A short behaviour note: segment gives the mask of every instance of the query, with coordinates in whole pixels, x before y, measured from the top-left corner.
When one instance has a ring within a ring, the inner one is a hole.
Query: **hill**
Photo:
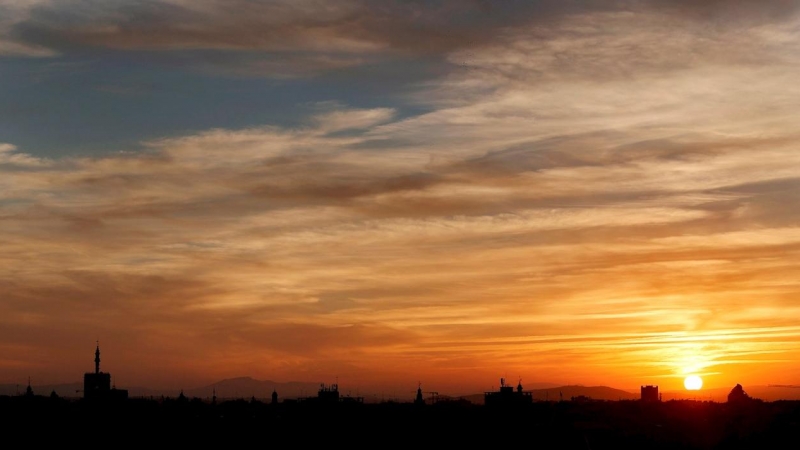
[[[641,394],[604,386],[594,386],[568,385],[555,388],[541,389],[531,391],[535,400],[551,400],[556,401],[561,399],[566,400],[582,396],[595,400],[605,400],[612,401],[638,399]]]
[[[565,385],[565,386],[528,390],[532,395],[534,401],[558,401],[562,399],[566,401],[582,396],[594,400],[606,400],[610,401],[638,399],[640,394],[604,386]],[[470,401],[475,404],[484,404],[484,393],[464,396],[460,398]]]
[[[274,389],[280,399],[316,396],[321,383],[311,382],[277,382],[270,380],[257,380],[250,377],[238,377],[224,380],[202,387],[184,390],[184,394],[189,397],[210,398],[215,391],[218,398],[246,398],[269,399]]]

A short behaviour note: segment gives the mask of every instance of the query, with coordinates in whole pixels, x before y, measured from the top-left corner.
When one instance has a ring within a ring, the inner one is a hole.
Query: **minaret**
[[[423,394],[421,390],[421,383],[419,383],[416,395],[415,403],[419,405],[423,405],[424,401]]]
[[[115,386],[112,391],[111,375],[100,371],[100,359],[99,340],[96,347],[94,361],[95,363],[95,372],[84,372],[84,398],[95,399],[101,399],[108,398],[112,394],[118,398],[127,397],[127,390],[117,390]]]
[[[278,402],[278,395],[275,389],[274,389],[272,394],[271,395],[271,400],[272,404],[277,404]]]
[[[24,394],[28,397],[33,397],[34,395],[31,385],[31,380],[29,376],[28,379],[28,384],[26,390],[26,394]]]
[[[99,370],[100,364],[100,359],[99,340],[97,343],[94,362],[95,360],[95,372],[96,374],[100,373],[100,368]]]

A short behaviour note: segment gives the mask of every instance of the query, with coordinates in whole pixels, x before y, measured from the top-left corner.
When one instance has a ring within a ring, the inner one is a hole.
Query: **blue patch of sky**
[[[201,69],[196,62],[214,55],[214,51],[172,52],[153,52],[93,50],[52,58],[0,58],[0,141],[16,145],[20,151],[38,156],[50,157],[92,155],[141,149],[142,141],[193,133],[214,128],[236,129],[267,125],[291,127],[301,125],[319,102],[335,102],[354,108],[392,107],[397,109],[400,118],[425,112],[425,107],[408,101],[407,93],[414,90],[417,84],[438,76],[448,70],[447,63],[437,59],[376,59],[360,65],[323,72],[311,77],[288,79],[276,79],[265,76],[244,76],[229,67],[216,70]],[[237,57],[242,64],[249,58],[265,57],[254,52],[251,56],[241,52]]]

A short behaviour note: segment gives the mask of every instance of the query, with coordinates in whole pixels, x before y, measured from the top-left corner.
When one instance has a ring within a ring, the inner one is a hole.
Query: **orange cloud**
[[[131,373],[130,383],[207,383],[224,376],[301,377],[314,381],[344,374],[365,383],[415,383],[424,376],[445,388],[483,390],[505,373],[528,380],[635,387],[647,382],[679,387],[686,370],[703,374],[707,385],[764,384],[796,372],[798,329],[791,323],[799,290],[796,263],[800,239],[795,208],[799,183],[796,141],[797,59],[787,49],[799,39],[784,23],[747,30],[722,29],[714,36],[735,44],[722,47],[695,24],[660,23],[654,15],[626,13],[581,15],[528,30],[510,29],[498,45],[474,46],[470,66],[420,90],[430,112],[398,119],[391,108],[351,109],[337,103],[297,128],[218,129],[146,143],[146,152],[40,160],[5,143],[0,149],[0,346],[9,350],[0,364],[16,379],[38,370],[55,380],[80,376],[79,363],[94,340],[116,341],[114,373]],[[23,356],[30,349],[60,349],[52,362],[63,363],[64,371],[45,372],[48,359]],[[162,367],[176,379],[151,373],[141,367]]]

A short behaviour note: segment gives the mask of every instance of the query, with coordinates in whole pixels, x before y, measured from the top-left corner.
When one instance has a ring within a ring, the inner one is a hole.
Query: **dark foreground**
[[[131,399],[115,402],[88,403],[82,400],[21,396],[0,398],[0,429],[7,440],[31,446],[75,444],[114,448],[142,445],[161,448],[177,446],[237,446],[276,447],[318,445],[345,448],[461,446],[472,448],[479,446],[552,449],[731,449],[800,448],[800,401],[761,402],[756,401],[739,404],[687,401],[644,403],[639,401],[589,402],[541,402],[515,407],[489,407],[461,402],[443,402],[425,405],[398,403],[364,404],[327,404],[286,402],[271,404],[253,400],[224,401],[214,404],[198,399]]]

